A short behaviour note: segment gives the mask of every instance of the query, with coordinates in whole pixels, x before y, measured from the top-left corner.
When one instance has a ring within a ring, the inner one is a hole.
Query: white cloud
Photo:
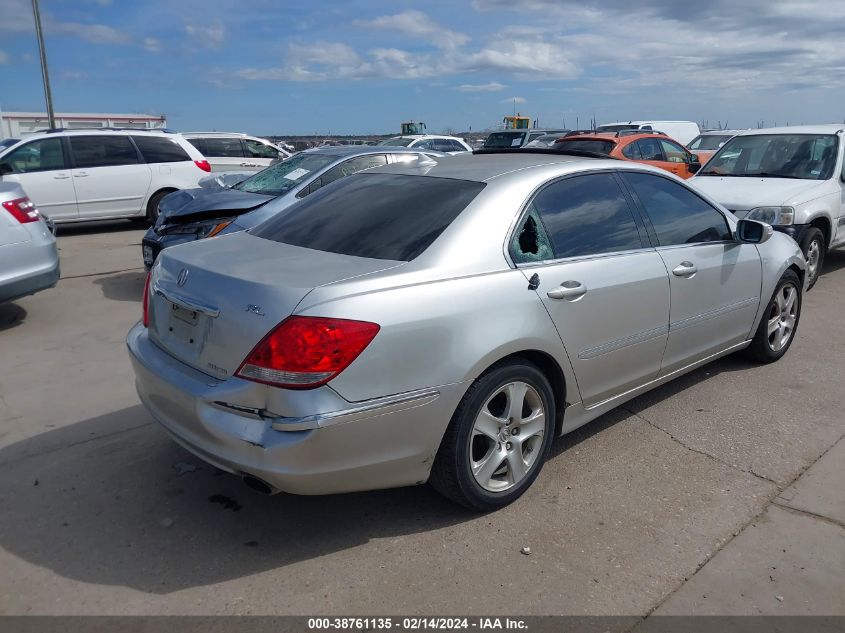
[[[145,37],[142,43],[145,50],[156,53],[162,51],[162,45],[161,41],[156,38],[152,37]]]
[[[522,104],[526,103],[527,99],[523,97],[519,96],[510,97],[501,100],[501,103]]]
[[[200,25],[188,21],[185,25],[185,32],[205,47],[213,49],[219,49],[225,40],[226,32],[224,25],[218,18],[211,23]]]
[[[478,84],[462,84],[455,87],[455,90],[462,92],[495,92],[503,90],[506,86],[498,82],[488,82],[490,83]]]
[[[101,24],[93,24],[70,22],[62,22],[49,20],[45,27],[50,32],[63,34],[77,37],[91,43],[100,44],[126,44],[133,40],[129,34],[109,26]]]
[[[398,14],[381,16],[371,20],[357,20],[354,25],[361,27],[397,31],[408,36],[426,40],[435,46],[445,49],[458,48],[468,43],[470,39],[466,34],[451,30],[437,23],[424,13],[416,10],[407,10]]]

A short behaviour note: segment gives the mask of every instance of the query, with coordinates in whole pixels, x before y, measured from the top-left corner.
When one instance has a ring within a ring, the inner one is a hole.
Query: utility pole
[[[38,0],[32,0],[32,5],[39,50],[41,67],[49,126],[51,129],[55,128],[55,119],[50,85],[48,72],[45,46],[43,36]]]

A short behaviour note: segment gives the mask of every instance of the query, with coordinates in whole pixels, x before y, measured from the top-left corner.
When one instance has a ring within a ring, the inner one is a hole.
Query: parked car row
[[[320,161],[336,148],[302,153],[217,194],[236,202],[211,222],[227,222],[234,206],[240,213],[227,228],[265,207],[268,214],[250,228],[164,250],[155,258],[144,293],[143,317],[126,338],[142,403],[167,432],[187,449],[260,491],[320,494],[429,483],[447,497],[475,510],[492,510],[516,500],[538,476],[554,436],[569,432],[633,397],[726,354],[742,351],[761,362],[775,362],[788,351],[799,323],[807,273],[806,261],[794,240],[757,220],[741,219],[667,171],[632,160],[616,160],[560,143],[549,149],[502,148],[406,161],[385,158],[378,166],[335,178],[299,199],[293,190],[310,186],[304,178],[285,191],[259,189],[282,181],[295,161]],[[321,162],[319,167],[296,167],[325,175],[332,168]],[[160,218],[169,217],[169,203],[186,192],[166,198]],[[611,138],[655,138],[638,132],[634,135],[610,134]],[[188,215],[215,206],[209,202],[195,207]]]

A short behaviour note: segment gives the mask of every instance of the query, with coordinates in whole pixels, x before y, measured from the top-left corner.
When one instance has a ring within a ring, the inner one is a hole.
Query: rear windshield
[[[484,183],[436,177],[373,173],[360,173],[337,181],[303,199],[283,214],[257,227],[251,233],[262,238],[311,249],[359,257],[410,262],[423,252],[452,222],[478,194],[485,187]]]
[[[485,141],[483,147],[486,148],[499,148],[520,147],[523,143],[527,133],[523,132],[496,132],[489,135]]]
[[[273,165],[244,180],[231,188],[247,192],[272,196],[279,196],[289,191],[302,182],[313,177],[315,173],[339,159],[337,155],[300,153]]]
[[[604,132],[616,132],[630,130],[634,130],[639,129],[638,125],[632,124],[607,124],[597,126],[596,130]],[[645,126],[644,129],[651,129],[651,126]]]
[[[572,150],[585,151],[597,153],[605,155],[609,155],[616,144],[612,141],[597,139],[564,139],[554,144],[553,148]]]
[[[378,145],[389,146],[401,146],[406,147],[410,145],[415,139],[411,138],[403,138],[397,137],[395,138],[387,139],[379,142]]]
[[[691,150],[699,150],[706,151],[719,149],[726,142],[732,138],[732,134],[725,135],[711,134],[697,136],[687,147]]]

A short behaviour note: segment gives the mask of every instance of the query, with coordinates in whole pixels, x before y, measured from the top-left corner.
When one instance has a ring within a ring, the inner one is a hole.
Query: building
[[[164,128],[167,124],[165,115],[133,114],[73,113],[55,113],[55,126],[59,128],[75,129],[112,127],[146,129],[153,129]],[[49,124],[47,114],[42,112],[0,112],[0,138],[18,138],[24,135],[49,128]]]

